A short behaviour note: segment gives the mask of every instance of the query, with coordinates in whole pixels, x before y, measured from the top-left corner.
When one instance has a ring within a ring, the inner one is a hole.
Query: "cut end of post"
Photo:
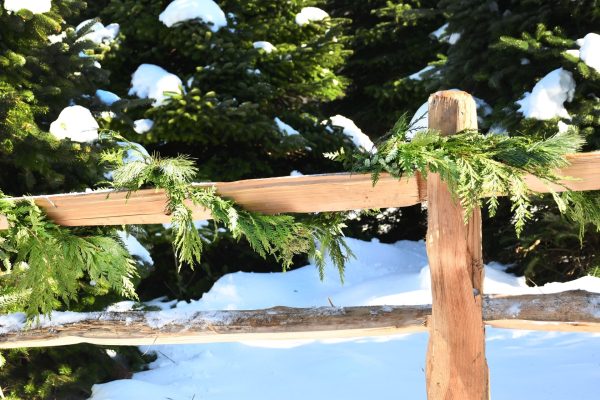
[[[429,127],[440,131],[442,135],[451,135],[469,129],[477,129],[477,109],[476,104],[472,96],[464,91],[450,90],[436,92],[429,97]]]

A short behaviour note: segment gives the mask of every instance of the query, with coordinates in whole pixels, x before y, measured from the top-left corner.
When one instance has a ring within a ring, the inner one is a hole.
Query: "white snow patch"
[[[114,41],[119,33],[120,29],[120,25],[116,23],[108,24],[110,25],[105,26],[101,22],[97,21],[90,27],[87,33],[77,40],[80,41],[89,40],[97,44],[100,44],[104,42],[108,43]],[[94,21],[93,19],[89,19],[80,23],[76,28],[77,32],[81,31],[84,27]]]
[[[169,4],[165,10],[159,16],[159,20],[164,23],[167,27],[171,27],[181,22],[198,19],[210,24],[210,29],[214,32],[218,31],[221,27],[227,26],[227,19],[222,9],[212,0],[175,0]]]
[[[545,76],[536,84],[531,92],[526,92],[522,99],[515,102],[520,106],[519,111],[527,118],[534,118],[540,120],[548,120],[556,117],[565,118],[571,118],[564,106],[564,101],[572,101],[575,90],[575,83],[572,73],[560,68],[549,73]]]
[[[600,35],[593,33],[588,33],[583,39],[581,46],[580,52],[580,56],[581,60],[585,62],[588,66],[594,69],[598,72],[600,72]]]
[[[446,23],[431,33],[432,36],[439,40],[440,39],[447,34],[446,33],[449,23]]]
[[[137,373],[131,378],[93,386],[92,400],[127,400],[135,398],[187,400],[200,397],[206,400],[251,399],[272,400],[330,399],[331,395],[348,400],[407,398],[421,400],[426,398],[423,369],[428,338],[426,333],[418,334],[336,340],[251,341],[240,343],[222,343],[187,345],[143,346],[142,352],[156,351],[158,358],[149,365],[149,370]],[[201,300],[177,303],[176,309],[153,313],[150,320],[159,327],[199,311],[256,309],[277,306],[300,307],[329,306],[329,298],[336,306],[391,305],[428,303],[431,299],[425,242],[402,241],[392,244],[347,239],[357,257],[347,265],[345,285],[341,284],[334,266],[328,263],[325,281],[320,282],[314,265],[283,273],[235,273],[223,276]],[[593,398],[597,391],[600,336],[587,334],[516,331],[487,328],[487,356],[494,380],[511,384],[491,384],[492,397],[505,399],[554,400],[569,398]],[[600,279],[587,277],[565,284],[553,284],[538,288],[527,287],[524,279],[506,273],[503,266],[493,263],[486,266],[485,291],[491,294],[525,294],[578,288],[600,292]],[[213,312],[212,318],[219,320],[223,316]]]
[[[61,42],[67,37],[66,32],[65,33],[64,31],[59,34],[53,35],[48,35],[48,39],[51,44],[53,44]]]
[[[558,131],[559,133],[563,133],[567,132],[571,125],[567,124],[566,123],[562,121],[558,121],[557,125]]]
[[[357,126],[353,121],[346,117],[341,115],[335,115],[330,118],[332,125],[337,126],[343,128],[343,133],[352,140],[352,141],[357,148],[362,148],[367,151],[375,150],[375,146],[368,136],[359,128]]]
[[[59,139],[69,138],[73,141],[80,142],[92,142],[98,139],[98,133],[99,125],[87,108],[78,105],[66,107],[62,110],[57,120],[50,125],[50,133]]]
[[[575,57],[578,58],[580,58],[580,50],[574,49],[568,49],[570,50],[566,50],[565,53]]]
[[[295,21],[298,25],[302,26],[307,24],[310,22],[321,21],[329,17],[328,13],[321,9],[316,7],[304,7],[295,17]]]
[[[110,106],[121,99],[119,96],[109,91],[103,90],[98,89],[95,94],[99,101],[104,104]]]
[[[150,119],[140,119],[135,121],[134,122],[134,131],[139,134],[141,134],[145,133],[149,131],[153,128],[154,124],[154,121]]]
[[[434,69],[434,66],[428,65],[419,71],[410,75],[409,76],[408,78],[412,80],[418,80],[418,81],[422,80],[422,75],[426,72],[430,71],[430,70]]]
[[[263,49],[266,53],[270,53],[278,48],[268,41],[257,41],[253,43],[253,47],[256,49]]]
[[[32,328],[47,328],[65,325],[67,324],[79,322],[88,318],[90,314],[84,313],[72,312],[68,311],[64,312],[55,311],[51,313],[50,317],[45,316],[41,316],[37,323],[32,324]],[[0,334],[4,334],[11,332],[23,330],[26,326],[26,317],[24,313],[15,313],[11,314],[0,316]]]
[[[15,12],[25,9],[30,11],[34,14],[39,14],[49,12],[51,9],[51,0],[4,0],[4,6],[5,10]]]
[[[410,129],[407,133],[407,138],[412,139],[417,132],[429,129],[428,128],[428,109],[429,105],[426,101],[422,106],[420,106],[411,119],[409,123]]]
[[[449,23],[446,23],[430,34],[433,36],[433,37],[442,42],[446,42],[452,45],[456,44],[461,37],[461,33],[448,33],[447,30],[449,26]]]
[[[299,133],[298,131],[289,125],[285,123],[280,119],[277,116],[274,120],[275,124],[276,123],[277,127],[281,132],[287,136],[298,135]]]
[[[293,177],[303,176],[305,175],[300,172],[301,171],[294,170],[292,172],[291,170],[290,176]]]
[[[163,104],[169,98],[164,94],[167,92],[181,93],[181,88],[183,84],[180,78],[173,74],[156,65],[150,64],[141,64],[132,76],[131,87],[129,91],[129,95],[135,95],[141,98],[150,98],[155,100],[154,105],[159,106]]]
[[[127,233],[123,231],[119,231],[118,235],[124,243],[127,250],[132,256],[136,256],[140,258],[145,264],[154,265],[154,262],[149,252],[134,236]]]

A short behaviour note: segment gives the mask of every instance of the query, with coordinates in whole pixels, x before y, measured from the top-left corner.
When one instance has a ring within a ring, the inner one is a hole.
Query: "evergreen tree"
[[[181,87],[176,84],[169,86],[174,93],[163,101],[130,102],[124,116],[134,119],[143,117],[154,121],[153,129],[139,137],[140,142],[164,155],[175,155],[183,151],[199,160],[200,178],[212,180],[233,180],[242,178],[287,175],[294,169],[307,173],[323,172],[333,167],[320,157],[323,152],[334,148],[341,143],[341,136],[327,132],[319,112],[319,104],[343,96],[346,80],[336,73],[347,53],[343,46],[342,21],[330,18],[314,21],[295,21],[307,2],[298,0],[284,3],[262,0],[249,1],[231,0],[217,2],[222,14],[217,24],[198,18],[174,22],[167,18],[159,19],[162,12],[180,2],[163,0],[116,0],[110,2],[101,15],[107,20],[122,23],[122,43],[106,65],[112,71],[113,83],[120,95],[127,96],[131,83],[131,77],[141,64],[155,65],[172,74],[169,79],[180,79]],[[140,79],[159,70],[146,68],[140,71]],[[199,7],[213,1],[196,1]]]
[[[326,2],[296,0],[284,3],[264,0],[244,1],[237,0],[188,2],[186,14],[190,19],[175,22],[166,11],[182,2],[165,0],[113,0],[100,2],[89,10],[87,17],[121,24],[121,33],[115,47],[104,56],[103,67],[111,71],[111,89],[125,99],[111,107],[117,116],[110,125],[127,137],[164,156],[187,154],[197,160],[198,180],[229,180],[286,175],[295,169],[306,174],[340,170],[339,166],[323,158],[321,154],[352,143],[339,131],[322,122],[327,118],[320,112],[322,104],[343,96],[347,82],[338,72],[349,52],[345,50],[344,19],[330,18],[317,7]],[[198,297],[225,273],[241,270],[254,271],[281,270],[281,266],[272,259],[267,262],[256,257],[246,243],[234,240],[226,233],[217,235],[217,225],[199,227],[207,241],[201,265],[193,271],[186,268],[178,270],[170,243],[172,232],[156,226],[143,228],[148,233],[140,239],[152,252],[157,268],[138,288],[143,299],[168,294],[183,299]],[[212,4],[215,20],[195,14],[196,8]],[[146,81],[150,74],[166,79],[156,86]],[[153,123],[149,131],[137,129],[139,120]],[[306,263],[306,258],[299,257],[296,264]],[[226,251],[235,246],[236,251]]]
[[[426,84],[430,66],[438,61],[438,53],[444,53],[449,45],[431,34],[445,22],[445,16],[436,8],[438,0],[372,0],[364,1],[342,0],[328,0],[328,9],[332,16],[351,20],[346,29],[352,54],[340,72],[351,81],[344,97],[324,106],[329,115],[342,114],[354,121],[374,140],[387,133],[398,119],[405,113],[414,113],[422,104],[429,94]],[[426,228],[426,213],[418,205],[401,209],[390,209],[376,215],[361,215],[349,221],[348,231],[352,236],[370,240],[374,235],[387,242],[401,240],[419,240],[424,236]]]
[[[432,33],[444,23],[446,17],[436,8],[437,0],[409,0],[399,1],[371,0],[359,2],[348,0],[328,0],[328,8],[333,16],[350,19],[351,23],[346,27],[347,35],[351,37],[349,46],[353,52],[348,61],[341,71],[351,82],[344,97],[326,107],[332,113],[341,113],[349,117],[361,127],[368,127],[368,134],[374,138],[380,137],[389,131],[402,114],[415,112],[429,95],[422,79],[427,76],[427,71],[422,71],[438,60],[438,53],[444,53],[448,46],[445,42],[438,40]]]
[[[439,6],[449,17],[448,31],[460,35],[458,41],[448,49],[447,59],[430,81],[431,91],[455,87],[467,91],[491,104],[490,112],[480,125],[484,131],[491,128],[493,132],[507,131],[514,135],[526,135],[540,138],[549,136],[569,125],[583,134],[587,141],[585,150],[597,150],[600,143],[600,104],[597,98],[600,88],[600,71],[587,64],[583,52],[579,55],[578,48],[588,33],[599,33],[600,7],[597,1],[589,0],[574,2],[566,0],[539,1],[479,1],[473,0],[451,1],[441,0]],[[509,210],[505,209],[498,217],[484,224],[487,240],[485,244],[487,256],[493,259],[507,261],[519,261],[519,272],[525,272],[532,282],[539,284],[549,281],[569,279],[597,270],[599,261],[597,251],[600,238],[594,231],[587,233],[580,247],[577,227],[561,218],[556,209],[544,200],[539,203],[536,219],[540,222],[528,226],[519,242],[511,234]],[[548,93],[542,90],[547,84],[562,93],[565,111],[547,114],[549,110],[562,108],[561,100],[547,103],[543,112],[526,110],[538,84],[543,85],[537,88],[544,97]],[[522,99],[527,92],[533,92],[529,99]]]
[[[94,66],[94,59],[79,57],[79,54],[90,47],[90,43],[79,39],[74,29],[67,26],[64,18],[72,15],[85,6],[85,2],[73,0],[54,1],[50,12],[35,14],[28,10],[10,11],[0,7],[0,37],[3,45],[0,54],[0,187],[6,194],[17,195],[66,191],[88,187],[95,183],[101,175],[93,160],[94,152],[90,145],[66,141],[60,141],[48,132],[51,122],[55,120],[64,107],[84,94],[92,92],[95,84],[106,74]]]

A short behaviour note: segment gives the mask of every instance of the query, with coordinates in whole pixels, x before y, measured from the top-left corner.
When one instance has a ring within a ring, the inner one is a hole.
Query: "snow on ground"
[[[51,0],[4,0],[4,8],[9,11],[17,12],[22,9],[26,9],[30,11],[35,14],[45,13],[51,11]]]
[[[135,95],[141,98],[150,98],[155,100],[154,105],[157,106],[162,105],[167,99],[165,92],[181,93],[181,88],[183,84],[180,78],[175,75],[170,73],[159,66],[151,64],[141,64],[138,68],[132,75],[131,88],[128,95]]]
[[[426,399],[424,370],[427,334],[414,334],[383,337],[334,340],[259,341],[215,344],[144,346],[143,351],[156,352],[158,359],[149,365],[150,370],[137,373],[129,380],[120,380],[93,386],[92,400],[184,400],[196,399],[217,400],[273,400],[340,399],[349,400]],[[341,285],[335,268],[329,264],[324,282],[319,282],[317,268],[309,266],[285,273],[234,273],[222,277],[202,299],[188,304],[180,301],[175,310],[167,311],[175,303],[155,301],[153,305],[162,305],[164,316],[201,310],[266,308],[281,305],[297,307],[328,306],[330,299],[336,306],[390,304],[420,304],[430,302],[430,281],[424,242],[405,241],[389,244],[348,239],[357,258],[347,266],[345,285]],[[595,400],[600,379],[600,335],[504,330],[487,328],[487,354],[491,372],[492,399],[501,400],[554,400],[570,398],[581,400]],[[505,273],[503,266],[493,263],[486,266],[486,293],[545,293],[579,288],[600,293],[600,279],[588,277],[565,284],[553,284],[536,288],[527,287],[524,279]]]
[[[296,23],[301,26],[305,25],[311,22],[321,21],[329,17],[328,13],[321,9],[316,7],[304,7],[301,12],[296,15],[295,20]]]
[[[145,133],[149,131],[153,128],[154,124],[154,121],[149,119],[140,119],[135,121],[134,122],[134,131],[139,134],[141,134]]]
[[[280,132],[287,136],[298,135],[299,133],[297,130],[292,127],[281,120],[280,118],[276,117],[274,120],[275,123]]]
[[[276,50],[276,46],[275,46],[271,43],[267,41],[257,41],[253,43],[253,47],[256,49],[263,49],[266,53],[270,53],[275,50]]]
[[[69,138],[73,141],[80,142],[92,142],[98,139],[98,133],[99,125],[87,108],[77,105],[64,108],[59,115],[58,119],[50,124],[50,133],[59,139]]]
[[[118,23],[114,23],[104,26],[101,22],[97,21],[90,27],[87,33],[78,39],[79,41],[90,40],[96,44],[100,44],[104,42],[108,43],[115,40],[120,30],[120,26]],[[88,25],[94,21],[93,19],[89,19],[80,23],[76,28],[77,32],[81,31],[86,25]]]
[[[346,117],[341,115],[335,115],[330,118],[332,125],[343,128],[343,133],[352,140],[352,141],[357,148],[362,148],[367,151],[375,150],[375,146],[371,140],[353,121]]]
[[[540,120],[546,120],[558,117],[563,118],[571,118],[564,106],[565,101],[572,101],[574,94],[576,85],[572,73],[560,68],[549,73],[538,82],[536,84],[531,92],[526,92],[522,98],[516,102],[520,106],[519,111],[527,118],[532,118]]]
[[[210,25],[210,29],[214,32],[218,31],[222,27],[227,26],[227,20],[225,15],[221,8],[212,0],[175,0],[169,4],[165,10],[159,15],[159,20],[164,23],[167,27],[171,27],[178,23],[196,19],[202,20]]]

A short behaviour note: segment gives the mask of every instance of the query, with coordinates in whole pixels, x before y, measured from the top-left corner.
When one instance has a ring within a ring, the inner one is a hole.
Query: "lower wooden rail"
[[[43,347],[88,343],[103,345],[140,345],[227,342],[254,340],[317,339],[374,336],[427,331],[427,322],[431,314],[431,305],[417,306],[394,306],[295,308],[279,307],[262,310],[234,311],[216,311],[185,313],[176,309],[167,311],[149,312],[140,311],[118,312],[97,312],[84,314],[79,321],[54,327],[51,321],[37,328],[13,330],[0,319],[0,343],[0,348]],[[600,332],[600,294],[581,291],[572,291],[555,294],[510,296],[489,296],[484,298],[483,311],[486,324],[497,327],[514,329],[589,332]]]

